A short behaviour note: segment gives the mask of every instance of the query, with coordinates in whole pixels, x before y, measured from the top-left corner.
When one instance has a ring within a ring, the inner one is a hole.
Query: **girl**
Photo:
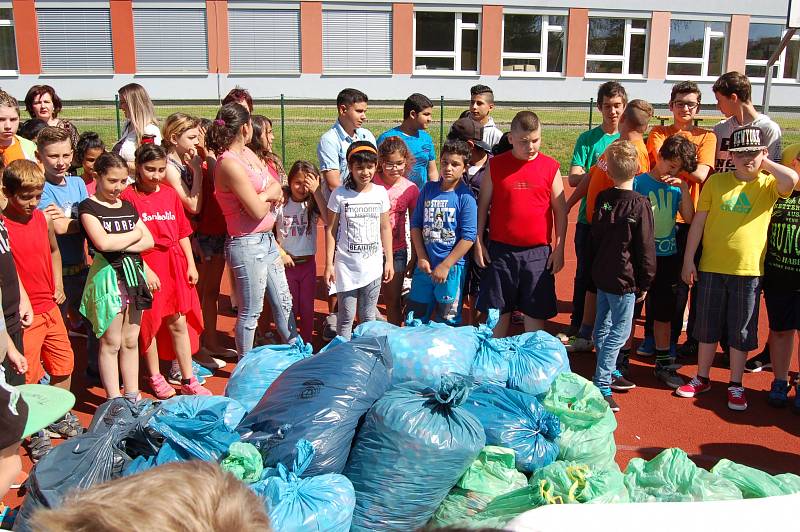
[[[292,343],[296,337],[295,321],[291,314],[292,303],[281,258],[272,232],[275,220],[274,204],[282,202],[283,196],[280,185],[252,151],[245,146],[252,138],[253,130],[248,109],[238,104],[230,103],[223,106],[208,131],[206,144],[217,156],[215,171],[215,194],[225,219],[229,238],[226,242],[226,260],[235,277],[235,289],[239,303],[235,331],[237,352],[240,357],[252,349],[257,322],[263,306],[265,291],[271,306],[278,331],[284,342]]]
[[[94,195],[96,188],[96,179],[97,175],[94,169],[94,165],[99,156],[105,152],[105,145],[97,133],[89,131],[80,135],[75,151],[75,164],[79,165],[83,168],[82,177],[89,195]]]
[[[374,184],[386,188],[390,203],[390,217],[392,232],[392,247],[395,276],[383,289],[388,321],[399,326],[402,320],[402,306],[401,295],[404,279],[412,270],[416,262],[416,257],[412,246],[410,261],[408,250],[408,223],[416,205],[419,194],[419,188],[407,178],[414,166],[414,158],[403,139],[397,136],[392,136],[385,139],[379,146],[378,163],[378,172],[374,179]]]
[[[312,339],[316,282],[316,261],[317,222],[320,217],[324,224],[328,223],[327,210],[320,186],[320,174],[314,165],[306,161],[296,161],[290,170],[288,177],[288,186],[284,188],[284,206],[279,210],[276,223],[278,240],[281,247],[280,251],[286,271],[286,275],[293,301],[294,315],[300,317],[300,334],[304,341],[311,343]]]
[[[199,349],[199,336],[203,326],[198,296],[194,287],[198,277],[189,239],[192,231],[176,192],[170,186],[161,186],[166,174],[167,156],[162,147],[145,143],[136,152],[136,180],[121,196],[131,202],[140,213],[155,242],[154,248],[143,254],[148,287],[153,291],[153,307],[143,314],[140,335],[140,350],[146,354],[150,385],[157,398],[166,399],[176,394],[160,372],[159,358],[176,359],[179,370],[171,372],[171,377],[180,383],[183,395],[212,395],[198,381],[192,370],[192,353]],[[175,379],[174,373],[181,374]]]
[[[99,365],[101,381],[109,399],[120,396],[119,381],[121,375],[126,398],[135,402],[139,396],[137,340],[143,311],[152,305],[152,296],[146,284],[140,253],[153,248],[153,238],[131,202],[120,199],[121,193],[125,189],[128,175],[126,162],[117,154],[105,153],[98,158],[94,165],[97,176],[97,187],[94,194],[79,204],[78,209],[80,221],[94,255],[82,299],[80,311],[92,324],[94,332],[100,340]]]
[[[199,123],[197,119],[183,113],[178,112],[169,116],[165,122],[163,129],[162,145],[165,149],[168,157],[167,162],[166,182],[176,191],[185,210],[191,215],[197,214],[200,210],[202,202],[202,161],[197,148],[200,142]]]
[[[25,98],[25,103],[26,109],[32,119],[36,118],[45,121],[47,125],[61,128],[65,130],[69,133],[73,149],[79,140],[77,129],[71,122],[57,118],[62,108],[62,102],[56,93],[54,88],[48,85],[34,85],[28,91]]]
[[[253,131],[253,138],[248,145],[253,151],[278,177],[281,184],[285,184],[287,176],[281,160],[273,151],[274,135],[272,122],[268,117],[261,115],[252,115]]]
[[[388,283],[394,276],[391,227],[389,219],[389,199],[385,188],[372,185],[372,180],[377,167],[378,152],[372,143],[365,141],[356,141],[350,145],[346,153],[349,174],[344,184],[333,192],[328,203],[328,216],[330,223],[326,228],[326,258],[325,279],[329,287],[335,283],[338,299],[337,334],[350,340],[354,318],[357,310],[361,322],[375,320],[381,280]]]
[[[135,174],[135,152],[141,143],[143,136],[152,136],[154,144],[161,144],[161,134],[155,114],[154,106],[146,90],[140,85],[136,83],[130,83],[119,89],[119,105],[126,119],[121,136],[111,151],[120,155],[127,163],[130,177]]]

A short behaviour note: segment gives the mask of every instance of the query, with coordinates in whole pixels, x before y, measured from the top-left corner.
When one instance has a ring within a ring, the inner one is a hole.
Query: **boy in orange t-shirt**
[[[0,158],[3,165],[7,165],[16,160],[26,159],[31,160],[35,160],[35,144],[28,140],[16,135],[20,123],[19,106],[17,100],[4,91],[0,90]]]

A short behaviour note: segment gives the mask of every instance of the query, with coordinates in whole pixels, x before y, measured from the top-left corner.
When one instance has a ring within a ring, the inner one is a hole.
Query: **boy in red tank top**
[[[474,254],[478,266],[487,268],[476,305],[480,311],[485,312],[492,308],[500,309],[500,320],[494,330],[495,337],[507,336],[511,313],[517,309],[524,314],[524,326],[526,331],[542,330],[544,321],[557,315],[554,275],[564,266],[564,245],[567,227],[567,211],[558,161],[539,152],[541,141],[541,129],[538,116],[530,111],[520,111],[512,120],[509,140],[513,150],[490,159],[488,170],[482,181],[478,204],[478,234]],[[483,234],[490,209],[489,242],[483,242]],[[552,239],[555,225],[555,243]]]

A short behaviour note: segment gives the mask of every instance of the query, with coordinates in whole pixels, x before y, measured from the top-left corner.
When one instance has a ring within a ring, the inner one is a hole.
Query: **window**
[[[391,12],[387,10],[323,10],[323,73],[371,73],[390,74],[392,70],[392,21]]]
[[[478,74],[480,33],[480,14],[476,12],[457,13],[447,12],[416,12],[414,32],[415,36],[414,59],[414,67],[416,72],[433,71],[447,71],[472,74]]]
[[[504,14],[502,65],[503,74],[533,75],[537,74],[562,74],[564,67],[564,56],[566,40],[566,31],[567,17],[558,15],[544,15]]]
[[[138,72],[153,73],[159,72],[178,73],[208,73],[208,65],[206,13],[204,6],[194,7],[190,5],[186,7],[138,7],[134,4],[134,29],[136,52],[136,67]]]
[[[15,73],[17,70],[17,60],[13,20],[13,12],[11,8],[0,8],[0,73]]]
[[[589,21],[586,72],[590,75],[605,75],[610,74],[643,77],[645,73],[649,28],[649,19],[634,19],[599,17],[590,17]]]
[[[241,9],[232,7],[229,11],[230,67],[232,73],[300,73],[300,15],[298,9]]]
[[[672,19],[670,29],[667,75],[684,78],[689,77],[717,77],[723,74],[725,64],[727,24],[723,22],[706,22],[698,20],[680,20]]]
[[[766,66],[769,59],[778,47],[785,31],[785,24],[751,23],[749,27],[748,45],[745,72],[748,77],[764,79],[766,73]],[[799,81],[798,60],[800,53],[800,35],[794,35],[787,46],[773,66],[773,76],[775,80]]]
[[[112,73],[114,67],[109,8],[36,8],[42,68],[43,73],[100,72]]]

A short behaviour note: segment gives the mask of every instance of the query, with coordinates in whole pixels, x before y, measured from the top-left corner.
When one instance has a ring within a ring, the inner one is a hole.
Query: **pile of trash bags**
[[[498,340],[491,335],[497,316],[493,312],[486,326],[455,328],[412,320],[402,329],[380,321],[359,325],[350,342],[339,337],[314,356],[307,345],[265,346],[246,354],[232,375],[224,397],[180,396],[161,402],[114,399],[100,406],[87,432],[61,444],[36,464],[28,480],[28,492],[14,529],[28,530],[26,522],[37,507],[56,507],[66,493],[175,461],[201,460],[216,462],[247,485],[261,498],[276,531],[326,530],[337,531],[391,530],[448,527],[501,527],[527,510],[551,504],[604,504],[629,502],[725,500],[800,493],[800,477],[789,474],[775,476],[723,459],[710,471],[697,467],[681,449],[667,449],[651,460],[632,459],[623,471],[616,463],[615,416],[592,383],[571,372],[562,342],[541,331]]]

